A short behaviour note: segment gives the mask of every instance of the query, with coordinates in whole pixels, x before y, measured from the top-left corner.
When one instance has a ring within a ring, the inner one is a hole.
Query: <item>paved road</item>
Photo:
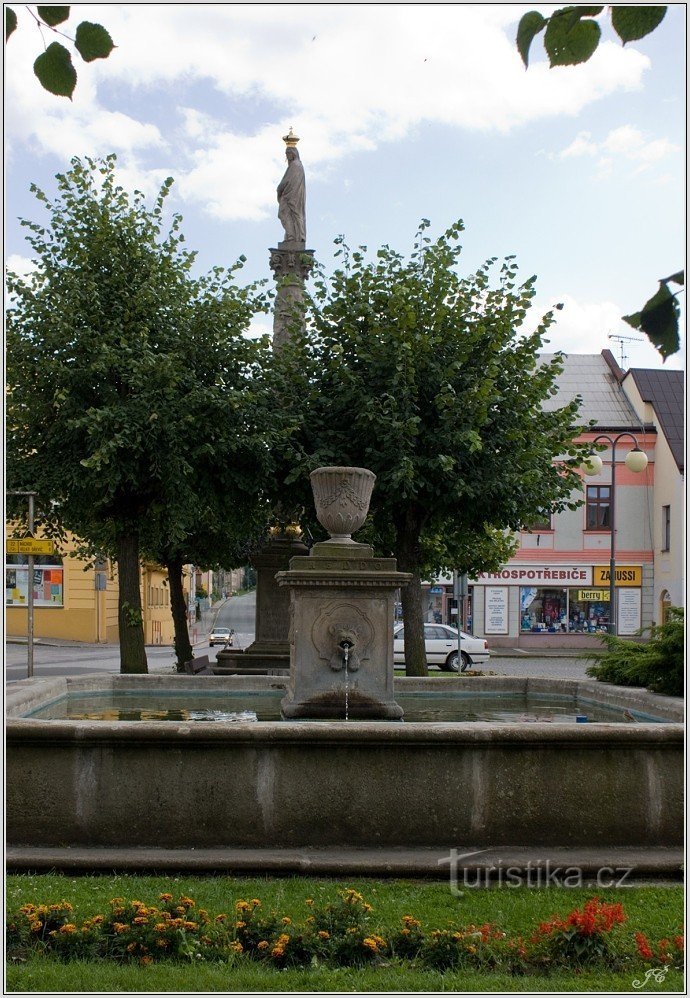
[[[40,677],[119,672],[119,646],[54,641],[47,644],[47,639],[34,644],[34,675]],[[214,624],[235,629],[235,647],[245,648],[253,642],[256,605],[255,591],[241,596],[229,598],[204,615],[194,628],[194,650],[196,655],[208,654],[213,661],[221,646],[209,649],[207,635]],[[517,677],[580,679],[586,678],[587,660],[574,653],[569,657],[531,656],[522,652],[511,656],[509,648],[494,654],[488,664],[480,670],[485,673]],[[22,679],[27,676],[27,648],[25,643],[8,643],[6,650],[6,682]],[[175,656],[172,648],[150,646],[146,650],[150,671],[175,671]]]

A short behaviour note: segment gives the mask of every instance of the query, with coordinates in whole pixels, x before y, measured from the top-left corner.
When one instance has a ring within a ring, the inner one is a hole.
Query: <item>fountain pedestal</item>
[[[367,545],[329,541],[313,546],[309,557],[293,557],[288,571],[277,574],[278,585],[290,591],[290,673],[286,697],[280,702],[284,718],[359,719],[400,719],[404,713],[394,697],[393,626],[395,592],[410,581],[410,574],[397,572],[395,558],[374,558],[372,548]]]

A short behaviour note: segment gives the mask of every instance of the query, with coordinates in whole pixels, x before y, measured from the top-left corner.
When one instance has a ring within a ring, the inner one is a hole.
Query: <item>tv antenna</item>
[[[619,335],[612,334],[608,334],[608,339],[618,341],[620,345],[620,364],[621,368],[625,369],[628,361],[625,345],[626,342],[645,342],[642,338]]]

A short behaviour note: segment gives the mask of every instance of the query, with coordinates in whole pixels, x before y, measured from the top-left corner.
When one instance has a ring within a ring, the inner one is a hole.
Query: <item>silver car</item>
[[[209,646],[212,647],[216,644],[222,644],[226,646],[230,646],[233,645],[234,635],[234,629],[222,627],[214,627],[209,636]]]
[[[459,657],[458,650],[458,630],[447,625],[424,623],[424,635],[427,663],[438,665],[442,670],[455,672],[464,671],[471,665],[485,663],[489,660],[490,653],[487,641],[462,632],[461,651]],[[404,626],[400,625],[394,628],[394,664],[404,664]]]

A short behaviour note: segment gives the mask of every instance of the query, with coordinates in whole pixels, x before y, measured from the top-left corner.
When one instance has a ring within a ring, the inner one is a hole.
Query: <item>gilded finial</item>
[[[289,131],[287,135],[283,136],[283,140],[286,144],[286,148],[295,148],[299,140],[299,136],[295,135],[291,126]]]

